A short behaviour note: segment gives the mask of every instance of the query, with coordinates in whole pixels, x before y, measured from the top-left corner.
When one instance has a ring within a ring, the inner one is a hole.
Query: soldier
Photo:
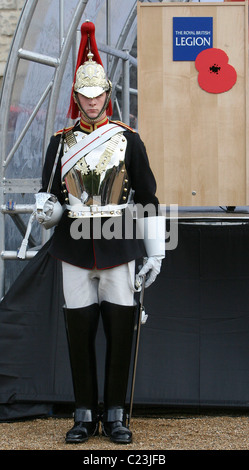
[[[102,433],[114,442],[127,444],[132,441],[132,431],[127,427],[125,405],[134,329],[135,304],[134,299],[135,285],[135,261],[142,258],[145,262],[138,276],[146,275],[146,287],[154,281],[160,270],[165,251],[165,236],[164,217],[158,215],[158,200],[155,194],[156,186],[144,145],[137,133],[123,123],[109,120],[112,113],[111,96],[112,86],[105,73],[98,51],[95,39],[95,27],[90,21],[81,26],[81,39],[70,104],[69,115],[73,120],[79,118],[73,127],[59,132],[52,137],[48,147],[43,171],[41,192],[37,195],[37,220],[47,228],[56,225],[49,251],[51,255],[62,261],[63,285],[65,304],[64,308],[75,400],[74,426],[67,432],[66,443],[83,442],[98,432],[100,419],[102,423]],[[99,417],[98,388],[96,365],[95,339],[101,314],[106,340],[106,349],[103,415]],[[137,236],[136,230],[127,231],[127,217],[125,213],[130,203],[133,194],[132,205],[153,208],[152,213],[140,216],[139,223],[143,225],[143,238]],[[151,227],[157,227],[158,234],[155,238],[147,235]],[[55,170],[50,193],[46,192],[55,164]],[[43,207],[40,203],[44,196],[46,201]]]

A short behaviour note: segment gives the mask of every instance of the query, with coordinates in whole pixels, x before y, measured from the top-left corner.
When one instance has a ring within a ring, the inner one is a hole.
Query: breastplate
[[[125,154],[127,141],[122,132],[119,132],[109,140],[82,157],[79,152],[79,158],[76,164],[68,171],[64,177],[64,182],[68,196],[68,202],[69,216],[75,218],[89,216],[104,216],[121,215],[121,209],[127,205],[130,191],[130,186],[125,165]],[[65,141],[64,148],[64,152],[68,152],[72,137],[69,142]],[[74,136],[77,141],[83,138],[85,134],[79,132]]]

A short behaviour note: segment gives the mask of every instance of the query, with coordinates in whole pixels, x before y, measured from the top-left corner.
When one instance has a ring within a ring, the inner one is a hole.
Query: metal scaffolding
[[[16,277],[16,265],[23,262],[18,259],[18,250],[21,237],[25,235],[29,218],[34,208],[34,194],[40,189],[42,167],[46,149],[52,134],[57,130],[64,127],[80,37],[80,26],[87,18],[94,22],[96,27],[96,38],[101,57],[113,86],[112,102],[116,117],[129,125],[131,113],[136,120],[136,109],[131,111],[131,97],[136,99],[137,92],[136,85],[131,87],[130,78],[131,70],[136,78],[137,59],[131,52],[136,40],[137,1],[131,0],[124,2],[120,0],[44,0],[40,2],[33,0],[25,3],[13,41],[6,67],[1,93],[0,110],[0,240],[0,298],[4,295],[8,286],[6,282],[6,260],[14,261],[12,269]],[[25,260],[32,258],[51,234],[40,227],[36,226],[29,239],[29,245],[26,253]],[[13,234],[13,221],[15,229]]]

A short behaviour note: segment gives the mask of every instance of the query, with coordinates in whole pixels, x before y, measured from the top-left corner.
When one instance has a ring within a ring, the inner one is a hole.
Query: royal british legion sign
[[[199,53],[204,50],[213,47],[213,17],[173,17],[173,61],[194,61]]]

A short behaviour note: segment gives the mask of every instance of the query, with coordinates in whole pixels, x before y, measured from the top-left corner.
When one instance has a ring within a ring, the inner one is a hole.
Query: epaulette
[[[67,132],[74,128],[74,126],[73,126],[63,129],[60,130],[55,133],[54,136],[60,135],[64,132]]]
[[[120,126],[125,128],[133,132],[134,133],[136,133],[136,131],[132,128],[126,124],[120,121],[116,120],[115,121],[113,120],[108,121],[119,125],[120,125]]]

